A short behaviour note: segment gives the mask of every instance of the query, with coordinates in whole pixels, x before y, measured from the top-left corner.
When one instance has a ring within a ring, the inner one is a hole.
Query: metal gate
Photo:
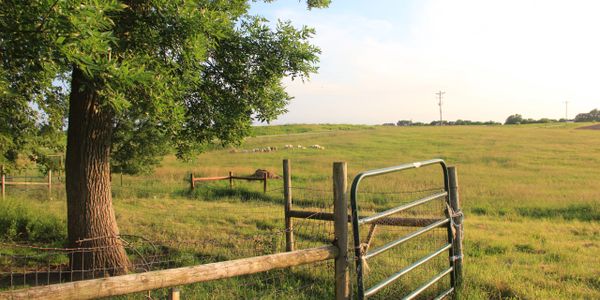
[[[457,279],[460,280],[462,258],[461,231],[462,215],[458,206],[458,194],[456,188],[455,168],[450,175],[445,162],[439,159],[412,163],[386,168],[367,171],[359,174],[354,179],[351,189],[352,226],[353,232],[356,263],[357,289],[358,299],[365,299],[376,294],[385,287],[393,283],[410,272],[434,258],[446,252],[449,258],[449,266],[406,295],[403,299],[414,299],[431,286],[446,276],[450,276],[450,285],[434,299],[441,299],[453,294],[457,285]],[[357,198],[361,181],[366,178],[423,167],[430,165],[440,165],[443,173],[443,181],[444,191],[436,193],[384,211],[368,216],[360,216],[358,208]],[[442,247],[421,258],[374,285],[369,287],[364,286],[365,267],[368,260],[423,234],[440,227],[447,229],[448,237],[447,243]],[[444,199],[446,206],[446,217],[438,220],[431,220],[417,230],[374,249],[369,249],[361,244],[360,235],[360,226],[368,224],[380,224],[387,219],[394,219],[390,217],[398,213],[424,204],[437,199]],[[456,218],[461,218],[455,222]]]

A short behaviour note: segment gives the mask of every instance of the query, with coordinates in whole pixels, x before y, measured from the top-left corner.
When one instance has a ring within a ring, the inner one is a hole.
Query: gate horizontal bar
[[[447,196],[449,194],[446,192],[443,192],[436,194],[425,197],[409,203],[393,208],[359,220],[358,221],[359,224],[367,224],[377,220],[396,213],[409,209],[413,207],[427,203],[427,202]]]
[[[364,255],[364,259],[369,259],[382,253],[388,250],[409,240],[425,233],[431,230],[444,225],[450,222],[450,218],[446,218],[438,221],[410,234],[407,235],[395,241],[391,242]]]
[[[440,163],[446,165],[442,159],[432,159],[432,160],[410,163],[400,165],[391,167],[372,170],[361,173],[356,178],[361,178],[373,176],[381,175],[393,172],[399,171],[416,168],[433,164]]]
[[[454,288],[453,287],[443,292],[435,298],[433,299],[436,300],[441,300],[448,296],[449,295],[453,292],[454,292]]]
[[[451,267],[440,273],[430,280],[405,297],[402,299],[406,300],[410,300],[415,298],[416,297],[429,287],[438,281],[446,275],[452,272],[453,271],[453,267]]]
[[[446,245],[434,252],[424,257],[412,264],[406,267],[400,271],[394,274],[390,277],[374,286],[365,292],[365,296],[370,296],[374,294],[383,288],[392,283],[404,275],[421,265],[441,254],[445,251],[451,248],[453,246],[450,244],[446,244]]]
[[[390,218],[383,218],[372,222],[372,224],[394,226],[419,227],[426,226],[440,219],[426,218],[408,218],[392,217]],[[291,218],[308,219],[315,220],[334,221],[334,213],[308,211],[292,210],[288,212],[287,216]],[[352,216],[348,215],[348,222],[351,222],[351,217]]]

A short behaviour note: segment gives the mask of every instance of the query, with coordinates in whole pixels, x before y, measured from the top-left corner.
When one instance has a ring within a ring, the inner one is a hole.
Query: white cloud
[[[412,23],[407,25],[400,21],[369,18],[357,12],[350,14],[328,14],[327,10],[305,13],[289,10],[278,11],[278,17],[315,27],[317,32],[314,42],[322,48],[320,73],[307,84],[289,83],[288,91],[296,98],[290,106],[290,112],[281,118],[277,123],[300,122],[334,122],[379,123],[401,119],[432,120],[438,117],[434,92],[440,89],[446,91],[445,114],[449,119],[502,120],[509,114],[521,113],[528,117],[548,117],[561,118],[564,114],[564,100],[571,100],[571,112],[582,112],[600,106],[595,88],[600,79],[600,19],[595,15],[600,9],[600,1],[443,1],[428,1],[411,14]],[[399,26],[410,26],[408,30]]]

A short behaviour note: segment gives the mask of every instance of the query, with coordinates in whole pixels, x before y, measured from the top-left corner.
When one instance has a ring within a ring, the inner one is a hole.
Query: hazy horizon
[[[595,17],[600,8],[600,2],[586,1],[442,1],[436,0],[414,1],[333,1],[328,9],[307,11],[305,4],[296,0],[280,0],[270,4],[256,3],[252,4],[252,12],[266,17],[270,20],[288,19],[298,26],[305,25],[315,28],[317,32],[312,42],[322,49],[319,73],[312,76],[309,82],[286,81],[288,93],[295,98],[288,107],[289,111],[271,124],[325,123],[376,124],[406,120],[425,122],[440,119],[435,92],[444,91],[444,120],[504,121],[511,114],[520,114],[527,118],[565,118],[565,101],[569,101],[569,118],[600,106],[594,87],[600,80],[600,41],[594,38],[600,29],[600,18]]]

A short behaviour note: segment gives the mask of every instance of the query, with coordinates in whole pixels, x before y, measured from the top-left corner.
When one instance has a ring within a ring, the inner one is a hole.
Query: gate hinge
[[[464,259],[463,258],[463,255],[458,255],[456,256],[452,256],[450,257],[450,261],[453,262],[460,260]]]

